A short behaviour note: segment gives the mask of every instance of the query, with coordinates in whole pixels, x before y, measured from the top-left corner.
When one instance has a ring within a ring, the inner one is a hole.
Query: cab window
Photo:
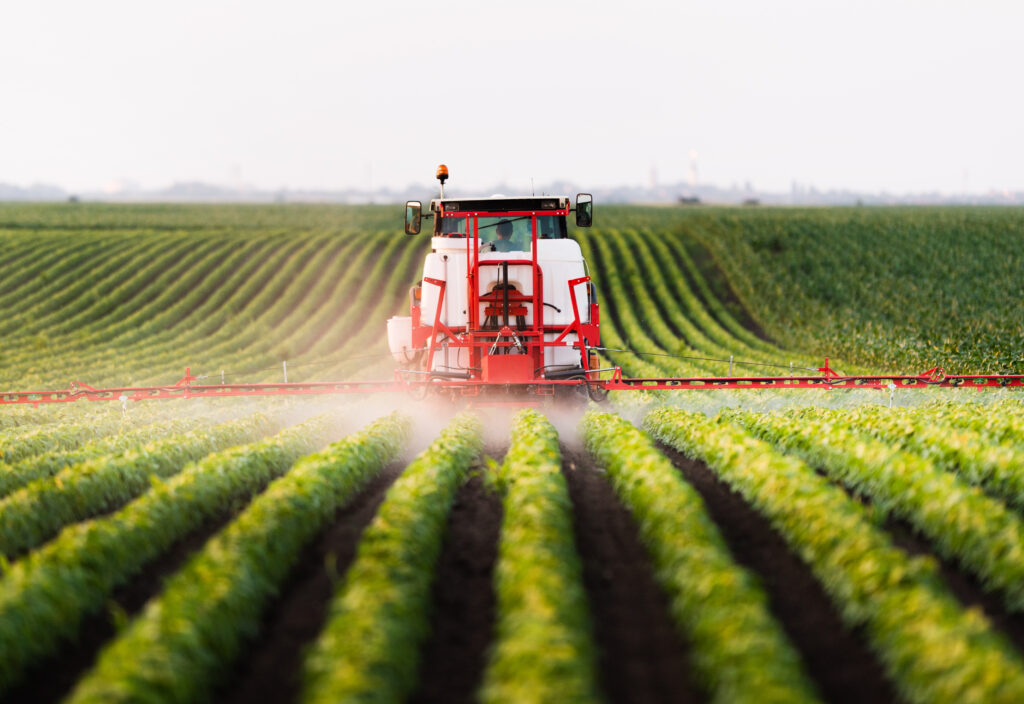
[[[499,217],[479,217],[478,222],[478,233],[481,244],[490,243],[495,243],[497,251],[530,251],[532,239],[532,224],[530,216]]]
[[[566,226],[564,217],[555,215],[538,215],[537,219],[538,239],[561,239],[567,237]]]
[[[439,236],[456,237],[465,237],[467,233],[467,215],[446,215],[440,218],[440,229],[438,233]]]

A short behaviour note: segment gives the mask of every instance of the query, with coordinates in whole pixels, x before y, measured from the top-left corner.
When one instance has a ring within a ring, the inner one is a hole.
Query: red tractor
[[[574,207],[566,196],[444,198],[443,191],[448,169],[442,165],[438,170],[442,198],[432,200],[425,215],[418,200],[406,203],[405,232],[411,236],[420,233],[424,217],[433,219],[432,248],[425,261],[422,280],[410,290],[411,315],[388,320],[389,348],[406,370],[452,386],[451,381],[464,381],[463,392],[498,387],[504,392],[554,394],[563,381],[567,390],[588,389],[592,397],[603,397],[603,390],[596,385],[597,356],[589,349],[600,344],[598,303],[579,244],[568,237],[567,219],[573,212],[578,228],[592,225],[593,205],[591,194],[578,194]]]

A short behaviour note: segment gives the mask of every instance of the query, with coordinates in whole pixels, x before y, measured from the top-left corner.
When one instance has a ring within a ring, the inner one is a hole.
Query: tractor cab
[[[389,347],[404,371],[447,380],[455,379],[468,381],[466,393],[479,393],[481,384],[527,385],[546,380],[585,377],[594,365],[588,348],[599,344],[597,303],[579,244],[568,236],[567,219],[574,211],[577,226],[588,227],[592,220],[592,199],[588,193],[577,196],[575,207],[568,197],[547,196],[470,198],[448,198],[442,197],[429,202],[429,213],[423,213],[420,202],[407,202],[405,232],[413,236],[421,231],[423,218],[433,219],[431,250],[425,259],[422,279],[410,290],[411,315],[388,320]]]
[[[483,247],[491,251],[531,251],[535,224],[537,239],[564,239],[568,237],[566,221],[567,198],[506,198],[496,196],[485,199],[469,199],[433,200],[430,204],[431,212],[435,213],[434,224],[434,235],[441,237],[465,237],[471,234],[474,225]],[[529,212],[531,215],[512,215],[516,212]],[[468,214],[479,213],[474,219]]]

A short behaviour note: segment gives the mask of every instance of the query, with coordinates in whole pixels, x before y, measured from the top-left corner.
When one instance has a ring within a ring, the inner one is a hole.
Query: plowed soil
[[[338,510],[332,523],[304,552],[276,602],[267,612],[258,642],[239,658],[239,665],[215,700],[219,702],[283,702],[298,701],[303,650],[316,639],[325,622],[328,608],[337,582],[354,559],[362,532],[372,520],[388,489],[401,472],[403,466],[395,463],[373,478],[351,502]]]
[[[444,547],[440,556],[433,588],[433,610],[430,635],[421,652],[420,674],[416,690],[408,701],[417,704],[454,704],[474,702],[486,664],[487,650],[493,636],[495,615],[495,598],[492,585],[502,518],[501,502],[497,494],[486,487],[479,476],[473,476],[460,489],[451,513]]]
[[[928,539],[917,534],[908,524],[891,517],[885,522],[885,529],[892,536],[894,544],[913,555],[928,555],[935,559],[943,579],[950,590],[965,607],[980,608],[991,622],[995,630],[1002,632],[1018,649],[1024,651],[1024,614],[1011,612],[1005,606],[1000,595],[984,591],[978,579],[965,571],[956,564],[942,558],[934,551]]]
[[[119,622],[125,622],[142,610],[148,600],[159,593],[165,581],[181,568],[190,556],[230,521],[238,511],[227,511],[209,520],[190,535],[174,544],[168,551],[128,583],[115,591],[106,610],[84,619],[77,640],[68,644],[55,655],[40,662],[28,672],[20,684],[3,697],[3,702],[23,702],[35,704],[61,701],[71,692],[77,682],[93,665],[101,650],[115,635]]]
[[[701,494],[709,513],[721,532],[735,560],[757,574],[769,597],[770,608],[801,655],[806,669],[826,701],[838,703],[888,702],[897,700],[892,686],[885,677],[881,664],[868,649],[862,634],[846,628],[825,592],[804,563],[793,553],[767,520],[758,513],[739,495],[718,479],[705,464],[688,458],[669,447],[661,446],[661,450],[670,458],[686,480]]]
[[[700,702],[706,697],[693,686],[688,664],[687,645],[676,632],[669,614],[667,600],[655,582],[652,566],[629,513],[618,501],[611,486],[586,453],[563,449],[563,469],[573,506],[574,537],[583,565],[583,578],[599,653],[599,669],[602,687],[609,702]]]

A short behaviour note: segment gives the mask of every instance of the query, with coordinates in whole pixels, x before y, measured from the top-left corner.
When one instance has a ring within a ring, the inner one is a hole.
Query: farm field
[[[393,398],[217,399],[0,407],[0,701],[763,702],[1020,702],[1024,695],[1024,400],[1018,391],[904,390],[616,393],[604,405],[514,411]],[[430,238],[401,236],[400,209],[392,206],[113,206],[0,205],[1,388],[8,390],[175,383],[188,367],[201,379],[246,381],[291,381],[389,377],[384,320],[406,308]],[[601,208],[593,229],[575,231],[601,296],[603,357],[633,376],[779,374],[820,366],[826,355],[843,371],[1024,371],[1020,270],[1024,259],[1024,213],[1014,210]]]

